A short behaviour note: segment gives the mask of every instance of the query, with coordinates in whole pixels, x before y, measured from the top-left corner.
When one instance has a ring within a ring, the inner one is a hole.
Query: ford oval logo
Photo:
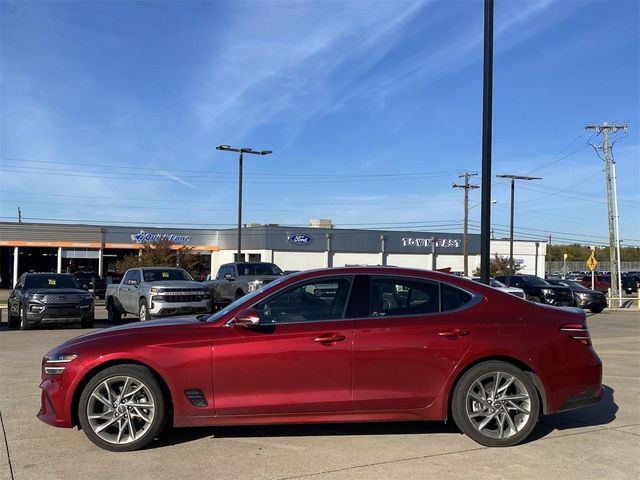
[[[310,235],[302,233],[295,233],[288,236],[288,242],[297,245],[307,245],[313,242],[313,238]]]

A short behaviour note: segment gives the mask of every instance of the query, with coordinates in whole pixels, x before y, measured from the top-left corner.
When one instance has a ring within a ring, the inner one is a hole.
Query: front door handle
[[[438,332],[438,335],[442,337],[448,337],[452,338],[465,336],[470,334],[470,331],[457,328],[453,328],[453,329],[444,330]]]
[[[346,336],[342,335],[328,335],[324,336],[316,337],[312,339],[314,342],[321,343],[334,343],[346,340]]]

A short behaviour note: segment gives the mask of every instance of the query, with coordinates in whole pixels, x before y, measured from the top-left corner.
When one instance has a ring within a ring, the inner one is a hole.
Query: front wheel
[[[533,383],[522,370],[506,362],[493,361],[480,364],[472,368],[461,377],[454,391],[452,402],[452,413],[455,422],[464,433],[479,444],[492,447],[504,447],[518,444],[525,440],[533,430],[539,417],[540,403],[537,390]]]
[[[604,310],[604,307],[598,307],[596,308],[590,308],[590,311],[595,314],[600,313]]]
[[[8,309],[7,307],[8,315],[8,328],[10,329],[14,329],[19,327],[20,323],[20,317],[12,314],[11,307],[10,303],[8,303]]]
[[[81,321],[81,328],[93,328],[94,324],[94,316],[92,316],[84,320],[83,318]]]
[[[19,326],[20,330],[26,330],[30,328],[30,326],[27,319],[27,313],[26,306],[20,306],[19,309],[20,314],[19,321]]]
[[[529,296],[531,297],[527,297],[527,301],[528,300],[533,303],[541,303],[541,299],[539,297],[535,296]]]
[[[164,426],[166,419],[165,401],[160,386],[152,373],[148,368],[138,365],[116,365],[100,372],[89,381],[82,392],[79,403],[78,418],[83,431],[92,442],[101,448],[112,451],[128,451],[137,450],[146,446],[158,435]]]
[[[139,305],[139,320],[142,321],[146,321],[151,319],[151,317],[149,313],[148,306],[146,299],[145,300],[144,298],[140,300]]]

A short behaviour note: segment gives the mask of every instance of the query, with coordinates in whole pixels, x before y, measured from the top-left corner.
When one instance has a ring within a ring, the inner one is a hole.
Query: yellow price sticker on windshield
[[[56,279],[48,279],[48,284],[52,286],[55,286],[56,284]]]
[[[169,278],[170,276],[171,275],[167,272],[162,272],[162,277],[165,278]]]

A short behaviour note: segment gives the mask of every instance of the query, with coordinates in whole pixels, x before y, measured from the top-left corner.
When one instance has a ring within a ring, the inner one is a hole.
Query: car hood
[[[117,337],[128,335],[143,335],[147,331],[182,326],[198,324],[202,324],[196,316],[190,315],[140,322],[134,322],[129,324],[117,326],[93,332],[73,338],[56,347],[56,350],[67,349],[79,346],[86,343],[96,341],[107,342],[116,341]]]
[[[39,288],[35,289],[29,289],[22,292],[29,295],[36,294],[51,294],[55,295],[62,294],[85,294],[88,292],[84,289],[66,288],[54,288],[56,289],[48,288]]]

